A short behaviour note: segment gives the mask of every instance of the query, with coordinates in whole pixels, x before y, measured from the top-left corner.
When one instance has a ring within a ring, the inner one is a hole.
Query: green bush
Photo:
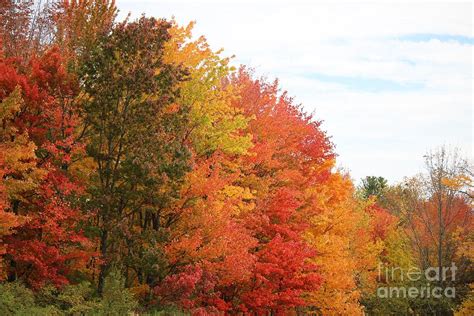
[[[34,293],[19,282],[13,282],[11,283],[0,284],[0,315],[36,315],[40,316],[45,315],[51,316],[60,315],[64,314],[54,306],[49,305],[47,306],[41,306],[37,304]]]
[[[114,270],[106,277],[104,286],[103,295],[98,308],[94,310],[94,315],[129,315],[138,305],[137,301],[129,290],[125,288],[125,280],[121,273],[116,270]]]
[[[66,286],[60,290],[52,286],[46,286],[38,292],[36,294],[19,282],[4,283],[0,283],[0,315],[15,315],[42,316],[71,315],[129,315],[136,308],[138,304],[133,295],[124,285],[124,278],[118,271],[113,271],[106,277],[103,296],[100,300],[95,294],[95,290],[88,281],[73,285]]]

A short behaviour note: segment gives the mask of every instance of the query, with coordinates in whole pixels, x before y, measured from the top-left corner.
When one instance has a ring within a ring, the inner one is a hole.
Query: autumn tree
[[[26,218],[7,239],[6,237],[9,280],[22,279],[34,288],[38,288],[48,282],[58,286],[68,283],[68,278],[73,271],[79,271],[89,256],[88,252],[89,242],[80,229],[81,213],[73,199],[81,194],[82,187],[67,170],[74,158],[82,154],[83,147],[75,139],[75,130],[77,115],[73,100],[77,92],[76,82],[65,69],[57,49],[52,49],[41,56],[31,58],[27,70],[19,70],[14,59],[1,59],[1,66],[3,70],[0,79],[3,119],[2,140],[4,167],[3,185],[6,189],[10,212]]]
[[[2,39],[2,50],[4,55],[9,56],[16,56],[21,53],[25,54],[29,53],[30,45],[30,25],[33,12],[33,1],[24,1],[2,0],[0,3],[0,35]]]
[[[425,155],[425,161],[428,172],[427,182],[430,198],[428,208],[436,208],[436,217],[431,217],[431,219],[436,221],[436,227],[432,227],[438,232],[435,238],[437,247],[437,260],[438,268],[441,272],[447,253],[443,244],[447,238],[449,233],[449,229],[453,220],[458,219],[459,221],[470,220],[465,216],[469,213],[462,210],[463,199],[458,199],[456,191],[444,184],[443,180],[447,178],[454,178],[459,172],[461,162],[457,152],[448,152],[447,149],[442,147],[436,152]]]
[[[238,287],[243,303],[242,310],[259,313],[272,312],[282,313],[309,305],[303,298],[306,292],[314,291],[319,287],[321,278],[319,270],[311,260],[317,255],[315,251],[303,238],[303,233],[308,227],[308,219],[313,212],[308,205],[307,190],[325,181],[330,173],[330,168],[325,168],[333,157],[332,146],[325,134],[320,129],[320,123],[304,113],[285,93],[280,93],[277,82],[269,83],[262,79],[253,79],[250,71],[241,68],[231,81],[240,91],[240,98],[235,101],[235,106],[241,109],[246,116],[253,118],[249,123],[248,131],[253,135],[253,147],[243,161],[241,168],[242,175],[237,183],[250,189],[255,194],[255,210],[245,216],[248,226],[259,243],[253,252],[257,259],[250,282]]]
[[[100,252],[105,263],[101,266],[98,281],[99,292],[103,287],[104,279],[111,264],[128,254],[121,252],[128,248],[127,243],[135,234],[133,227],[137,220],[142,229],[159,229],[161,220],[161,211],[177,194],[184,172],[188,170],[187,161],[189,155],[186,147],[183,143],[183,124],[187,123],[188,107],[174,103],[178,94],[177,85],[185,73],[179,68],[163,63],[163,45],[169,38],[168,30],[170,26],[166,21],[143,17],[135,22],[118,24],[111,33],[102,39],[83,66],[81,76],[84,80],[84,121],[88,143],[87,151],[98,166],[89,189],[90,199],[87,207],[98,213],[95,222],[100,231]],[[141,267],[133,266],[138,278],[142,279]]]
[[[472,281],[469,256],[462,250],[462,245],[471,238],[472,222],[471,202],[468,195],[464,193],[465,188],[458,180],[465,179],[466,161],[460,157],[456,151],[450,151],[446,148],[441,148],[426,155],[426,173],[407,179],[402,183],[394,186],[388,187],[382,200],[383,206],[396,216],[404,233],[399,235],[398,242],[407,239],[412,259],[411,267],[416,267],[423,271],[431,267],[438,269],[449,266],[453,263],[457,266],[456,279],[454,280],[448,276],[446,280],[439,280],[437,285],[443,287],[452,286],[456,287],[456,297],[454,301],[446,299],[413,301],[410,305],[413,310],[422,311],[428,309],[433,309],[443,313],[451,309],[451,304],[457,304],[469,291],[468,283]]]
[[[353,185],[347,175],[336,173],[330,175],[324,183],[311,189],[310,193],[313,197],[312,206],[316,211],[310,220],[311,225],[306,233],[306,238],[319,253],[313,261],[320,267],[323,280],[321,288],[309,293],[308,300],[317,312],[327,315],[354,314],[362,312],[362,301],[365,296],[375,290],[377,273],[376,269],[380,255],[383,249],[383,239],[390,228],[386,226],[387,222],[383,210],[379,210],[372,200],[361,200],[357,199]]]

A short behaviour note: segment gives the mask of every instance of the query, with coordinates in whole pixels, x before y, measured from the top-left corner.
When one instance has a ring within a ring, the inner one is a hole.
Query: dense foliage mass
[[[307,113],[273,82],[257,77],[249,67],[234,69],[220,51],[212,51],[204,38],[192,38],[192,24],[182,28],[176,22],[144,17],[134,21],[115,22],[117,10],[113,0],[90,0],[54,1],[38,6],[31,1],[0,1],[0,315],[123,315],[137,313],[215,315],[220,314],[285,315],[289,314],[356,315],[364,311],[370,315],[406,314],[473,315],[473,272],[472,169],[464,160],[443,148],[426,156],[427,173],[390,187],[382,177],[367,177],[359,188],[355,188],[348,174],[335,169],[335,148],[317,120]],[[456,288],[456,297],[381,297],[377,291],[382,286],[414,286],[413,282],[402,276],[389,277],[380,270],[440,267],[457,266],[457,279],[440,280],[438,286]]]

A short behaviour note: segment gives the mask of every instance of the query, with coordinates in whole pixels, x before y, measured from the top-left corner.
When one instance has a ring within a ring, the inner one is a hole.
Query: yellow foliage
[[[370,221],[363,210],[367,207],[353,198],[353,189],[350,180],[337,173],[333,173],[325,184],[314,187],[306,194],[311,194],[316,197],[311,207],[319,211],[311,220],[311,226],[306,235],[307,241],[316,249],[317,254],[313,261],[319,266],[319,270],[323,278],[323,284],[318,291],[306,294],[310,303],[318,307],[321,313],[325,315],[352,315],[361,314],[362,310],[359,301],[363,289],[369,290],[375,286],[375,272],[377,264],[377,259],[382,249],[382,245],[378,242],[373,242],[367,234]]]
[[[185,27],[180,27],[174,22],[169,32],[172,36],[165,46],[165,52],[163,58],[165,62],[186,68],[189,73],[189,78],[181,83],[180,98],[176,104],[190,106],[191,127],[190,134],[195,152],[199,155],[219,150],[229,154],[246,154],[248,149],[252,146],[251,135],[245,135],[240,132],[247,127],[249,119],[244,116],[241,111],[231,106],[232,101],[237,98],[238,92],[233,86],[225,83],[226,78],[233,69],[229,64],[229,58],[220,57],[221,51],[213,52],[209,47],[204,37],[200,37],[196,40],[192,40],[192,30],[194,22]]]
[[[34,189],[45,174],[45,171],[37,168],[37,164],[35,152],[37,148],[29,138],[26,132],[17,136],[16,128],[9,122],[20,109],[22,102],[20,90],[18,86],[13,92],[0,103],[0,118],[4,123],[0,132],[0,140],[2,141],[0,147],[2,166],[8,172],[3,176],[2,183],[9,199],[22,200],[22,193]]]
[[[460,307],[455,313],[454,315],[457,316],[470,316],[474,315],[474,284],[473,282],[470,286],[471,290],[467,297],[463,302]]]

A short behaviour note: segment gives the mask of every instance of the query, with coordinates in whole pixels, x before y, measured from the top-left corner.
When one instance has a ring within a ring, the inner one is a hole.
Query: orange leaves
[[[114,0],[67,0],[61,1],[54,7],[53,15],[57,41],[61,44],[61,48],[69,59],[73,60],[77,54],[87,54],[97,43],[99,37],[108,33],[113,25],[117,12]]]
[[[6,251],[6,249],[3,240],[4,236],[6,236],[12,233],[14,228],[20,225],[20,221],[18,217],[14,214],[6,211],[9,207],[8,195],[7,195],[4,184],[0,182],[0,281],[4,280],[5,274],[4,276],[3,262],[2,258]],[[2,157],[0,153],[0,178],[3,179],[5,173],[2,167]]]
[[[167,248],[167,254],[172,262],[203,264],[203,267],[219,276],[219,284],[228,284],[244,278],[253,260],[248,250],[255,245],[255,241],[248,233],[237,216],[242,212],[252,207],[242,200],[252,198],[250,191],[229,185],[235,177],[226,173],[220,165],[218,155],[196,166],[195,170],[188,174],[182,197],[183,201],[180,220],[173,228],[172,241]]]
[[[385,240],[388,236],[391,230],[395,229],[395,225],[397,224],[397,218],[389,213],[388,211],[382,208],[374,203],[373,205],[368,207],[368,212],[372,215],[373,219],[373,237],[377,239]]]
[[[226,89],[231,88],[240,94],[232,102],[232,107],[249,118],[248,125],[242,125],[242,132],[252,135],[252,145],[244,155],[235,155],[236,151],[215,150],[204,156],[200,150],[196,150],[194,170],[186,176],[181,192],[181,201],[174,207],[180,218],[171,228],[170,242],[166,247],[166,253],[172,265],[178,268],[178,272],[168,277],[165,282],[183,282],[188,289],[174,289],[181,294],[174,298],[175,302],[196,310],[205,302],[214,302],[213,308],[223,311],[229,310],[246,312],[263,313],[272,310],[282,314],[296,307],[308,305],[303,298],[309,292],[315,291],[321,284],[321,275],[313,259],[319,251],[303,238],[304,231],[309,228],[310,215],[314,214],[312,201],[320,196],[314,191],[328,181],[334,163],[331,145],[317,124],[299,110],[285,94],[279,96],[277,85],[253,79],[244,69],[226,83]],[[209,129],[206,133],[196,133],[194,146],[201,147],[200,138],[218,131]],[[172,299],[163,292],[165,288],[162,284],[156,291],[166,300]],[[211,285],[209,293],[203,293],[201,282]],[[220,303],[209,299],[216,296],[226,299]],[[205,278],[207,272],[213,276],[212,280]],[[349,186],[341,186],[340,191],[348,190]]]
[[[277,180],[289,181],[299,185],[304,181],[309,181],[307,172],[311,167],[315,168],[333,157],[332,146],[325,134],[319,128],[319,123],[312,120],[310,116],[305,115],[298,106],[294,105],[291,99],[284,93],[280,95],[278,89],[277,82],[269,83],[259,80],[252,80],[250,73],[242,67],[232,81],[240,90],[240,98],[235,101],[235,106],[241,109],[248,116],[253,118],[248,125],[253,138],[254,145],[251,151],[251,155],[245,160],[252,165],[259,168],[260,172],[266,172],[267,177],[271,175]],[[299,177],[298,173],[306,173]]]
[[[186,27],[179,27],[173,20],[173,26],[169,31],[171,38],[165,45],[164,61],[167,63],[173,63],[179,65],[184,65],[195,69],[199,67],[202,61],[210,57],[214,54],[207,43],[205,38],[201,37],[195,41],[191,41],[192,31],[194,27],[194,22],[189,23]]]
[[[307,199],[312,202],[308,208],[312,210],[310,220],[311,224],[305,234],[306,240],[318,251],[313,261],[318,266],[323,279],[321,288],[309,294],[309,301],[320,309],[326,315],[353,314],[362,312],[359,300],[363,293],[363,289],[372,287],[375,282],[375,276],[372,271],[376,268],[378,256],[381,251],[381,246],[373,240],[371,233],[373,226],[373,219],[369,212],[371,204],[365,205],[354,198],[354,189],[349,178],[338,173],[334,173],[327,176],[325,180],[310,188],[306,191]],[[331,166],[327,165],[323,170]]]

